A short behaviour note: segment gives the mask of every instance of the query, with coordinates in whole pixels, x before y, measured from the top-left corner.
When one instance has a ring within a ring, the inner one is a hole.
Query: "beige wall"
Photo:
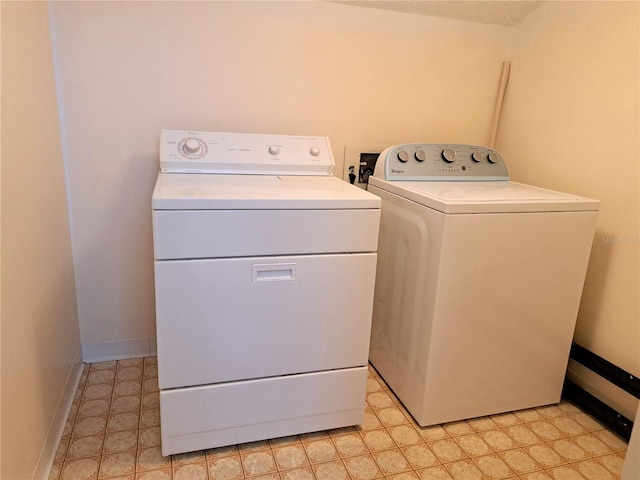
[[[66,392],[73,389],[71,375],[79,360],[79,336],[63,165],[50,40],[47,4],[43,2],[3,2],[1,6],[2,78],[2,172],[1,279],[2,283],[1,326],[1,414],[2,462],[0,478],[18,480],[46,474],[48,457],[55,452],[58,432],[64,424],[65,408],[61,403]]]
[[[160,128],[321,135],[329,135],[337,162],[336,172],[341,175],[345,144],[384,145],[412,141],[488,142],[501,65],[507,56],[511,29],[318,2],[53,2],[52,6],[55,46],[58,55],[69,167],[69,185],[82,345],[155,336],[150,198],[158,169],[158,138]]]
[[[157,169],[157,143],[159,128],[193,129],[330,135],[340,173],[345,145],[435,141],[487,143],[502,61],[512,60],[512,70],[497,147],[508,157],[514,179],[599,198],[603,204],[576,335],[577,342],[636,374],[640,374],[638,307],[639,53],[638,2],[548,2],[514,29],[312,2],[202,2],[186,4],[178,2],[55,2],[50,6],[64,129],[81,336],[78,330],[65,189],[46,3],[2,3],[2,223],[1,392],[2,463],[0,478],[31,478],[47,443],[82,342],[89,344],[154,337],[154,320],[150,198]]]
[[[639,2],[547,2],[516,27],[514,34],[511,72],[497,146],[509,160],[513,179],[596,198],[602,202],[575,336],[576,342],[635,375],[640,375],[639,251],[640,247],[639,217],[640,113],[640,73]],[[624,396],[612,402],[632,416],[638,400]],[[599,382],[595,390],[609,389],[605,383]]]

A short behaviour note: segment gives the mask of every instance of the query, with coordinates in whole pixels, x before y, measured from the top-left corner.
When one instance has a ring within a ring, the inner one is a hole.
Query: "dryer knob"
[[[310,154],[313,156],[318,156],[320,153],[320,148],[316,146],[312,146],[310,150]]]
[[[272,145],[273,146],[269,146],[268,151],[271,155],[275,155],[279,154],[280,150],[278,146]]]
[[[498,154],[495,152],[490,152],[487,156],[487,160],[492,164],[494,164],[498,162],[499,160]]]
[[[404,163],[408,161],[409,159],[409,154],[405,150],[398,152],[397,157],[399,161]]]
[[[446,163],[451,163],[455,161],[456,159],[456,153],[454,149],[450,148],[446,148],[442,151],[441,155],[444,161],[448,162]]]
[[[202,146],[200,141],[196,138],[189,138],[183,143],[182,147],[183,151],[188,155],[194,155],[198,153],[202,150]]]
[[[417,150],[414,154],[415,160],[417,160],[419,162],[423,162],[426,158],[425,152],[422,150]]]

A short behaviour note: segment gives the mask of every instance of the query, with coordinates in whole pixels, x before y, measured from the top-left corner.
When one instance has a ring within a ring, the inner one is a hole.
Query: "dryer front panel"
[[[162,260],[194,258],[211,258],[247,256],[356,252],[375,252],[377,247],[380,209],[321,209],[317,210],[165,210],[153,211],[154,247],[155,260]]]
[[[155,262],[157,315],[157,333],[160,389],[164,389],[367,365],[376,262],[376,253],[346,254],[163,261]]]

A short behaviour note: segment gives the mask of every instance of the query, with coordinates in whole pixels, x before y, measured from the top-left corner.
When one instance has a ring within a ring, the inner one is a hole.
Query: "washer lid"
[[[598,211],[600,201],[510,181],[500,181],[454,182],[414,181],[392,182],[370,177],[369,184],[447,214],[492,213],[527,212],[578,211]]]
[[[158,176],[152,199],[152,209],[157,210],[214,210],[243,209],[380,209],[380,198],[333,176],[280,176],[246,175],[194,174],[161,173]]]

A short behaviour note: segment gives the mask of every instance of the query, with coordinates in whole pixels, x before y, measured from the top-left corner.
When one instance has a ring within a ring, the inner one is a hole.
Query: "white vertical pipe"
[[[510,71],[510,62],[503,62],[502,71],[501,73],[499,89],[494,112],[491,134],[489,147],[494,148],[496,138],[500,120],[505,93]]]

